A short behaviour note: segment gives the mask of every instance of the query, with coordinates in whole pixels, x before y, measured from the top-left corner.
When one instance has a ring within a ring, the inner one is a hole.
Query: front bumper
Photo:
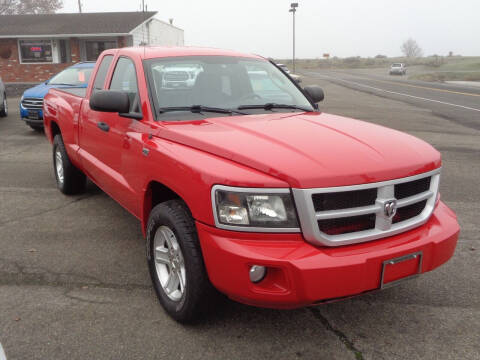
[[[39,110],[28,110],[20,106],[20,113],[21,119],[25,121],[28,125],[37,126],[39,127],[44,125],[43,120],[43,110],[37,109]],[[32,113],[36,113],[36,115],[32,117]]]
[[[257,306],[277,308],[292,308],[310,305],[329,300],[356,295],[380,288],[383,262],[391,259],[422,251],[421,273],[432,270],[444,263],[453,255],[459,234],[459,226],[454,213],[440,201],[433,214],[427,223],[417,228],[395,236],[365,243],[338,247],[316,247],[304,241],[301,234],[272,234],[242,233],[217,229],[197,222],[197,229],[208,274],[211,282],[217,289],[236,301]],[[255,285],[249,279],[249,270],[252,265],[262,265],[268,268],[266,278]]]

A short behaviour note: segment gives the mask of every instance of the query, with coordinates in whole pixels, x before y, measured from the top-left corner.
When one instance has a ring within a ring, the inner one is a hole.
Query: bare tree
[[[410,38],[404,42],[401,47],[401,50],[403,54],[407,57],[420,57],[423,55],[423,51],[415,40],[411,38]]]
[[[0,0],[0,15],[23,14],[38,14],[53,13],[62,8],[63,6],[63,0]]]
[[[0,0],[0,15],[7,14],[9,10],[13,7],[13,2],[14,4],[15,0]]]

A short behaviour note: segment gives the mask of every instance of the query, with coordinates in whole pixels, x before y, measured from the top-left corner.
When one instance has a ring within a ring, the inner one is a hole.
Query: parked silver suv
[[[406,67],[404,63],[393,63],[390,68],[389,74],[392,75],[406,75],[406,71],[407,73]]]
[[[300,83],[302,82],[301,76],[296,74],[291,73],[287,66],[284,64],[277,64],[278,68],[279,67],[292,78],[295,82]]]

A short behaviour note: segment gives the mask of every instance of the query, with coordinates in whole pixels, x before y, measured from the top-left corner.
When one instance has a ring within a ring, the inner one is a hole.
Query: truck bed
[[[43,106],[44,110],[44,125],[47,136],[52,143],[53,137],[50,128],[52,120],[62,129],[62,135],[63,141],[72,162],[76,164],[76,150],[78,142],[78,134],[77,130],[82,104],[86,98],[87,89],[76,87],[67,87],[63,88],[51,88],[45,97]]]

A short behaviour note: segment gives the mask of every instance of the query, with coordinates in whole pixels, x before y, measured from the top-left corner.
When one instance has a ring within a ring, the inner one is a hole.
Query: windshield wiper
[[[232,114],[249,115],[243,112],[232,109],[221,108],[205,106],[201,105],[193,105],[191,106],[168,107],[161,108],[157,111],[161,114],[168,112],[181,111],[189,111],[193,113],[211,112],[218,113],[228,114]]]
[[[300,106],[294,105],[285,104],[269,103],[265,103],[267,104],[257,105],[242,105],[237,108],[237,109],[241,110],[250,109],[258,109],[271,110],[275,108],[286,109],[296,109],[301,110],[307,112],[312,112],[313,110],[305,108]]]

